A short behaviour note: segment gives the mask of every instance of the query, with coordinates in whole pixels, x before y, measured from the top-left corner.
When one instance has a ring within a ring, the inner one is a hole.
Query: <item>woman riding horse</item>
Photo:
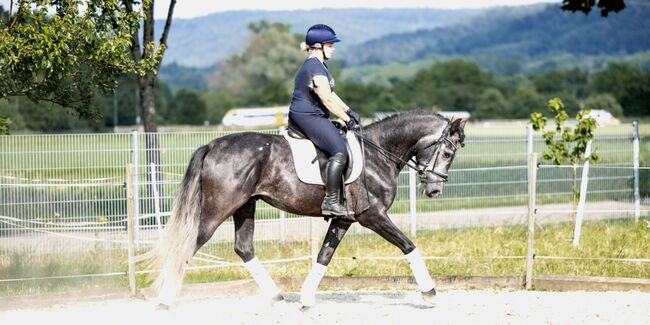
[[[346,123],[348,129],[353,129],[360,121],[359,114],[351,110],[337,95],[334,91],[335,82],[324,61],[331,58],[335,49],[333,44],[339,41],[333,29],[326,25],[318,24],[313,26],[307,31],[305,42],[301,44],[301,48],[310,54],[296,73],[294,90],[290,107],[289,118],[290,123],[297,127],[321,150],[328,155],[329,159],[326,167],[325,196],[321,206],[322,215],[334,218],[344,218],[354,213],[341,205],[339,195],[343,180],[342,175],[348,160],[346,145],[339,131],[329,119],[331,113]]]

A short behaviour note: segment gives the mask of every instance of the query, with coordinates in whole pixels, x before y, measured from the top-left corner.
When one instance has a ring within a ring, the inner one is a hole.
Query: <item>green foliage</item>
[[[639,116],[648,115],[650,111],[650,73],[645,73],[637,66],[629,63],[617,62],[610,62],[604,70],[594,73],[592,77],[592,86],[595,93],[608,93],[614,96],[622,108],[624,116]]]
[[[206,105],[200,98],[198,94],[190,90],[182,89],[175,95],[171,109],[170,116],[176,125],[177,124],[202,125],[206,118]]]
[[[115,88],[117,76],[123,73],[144,73],[152,70],[159,58],[157,53],[151,57],[137,63],[132,60],[130,51],[131,35],[136,30],[143,11],[127,13],[117,0],[106,1],[92,0],[62,0],[55,3],[56,14],[50,14],[51,1],[20,1],[15,15],[7,20],[0,32],[0,99],[12,96],[25,96],[35,101],[45,101],[72,108],[79,117],[97,119],[100,113],[90,108],[96,92],[108,92]],[[141,7],[145,8],[150,4],[146,0]]]
[[[208,81],[211,89],[224,91],[239,99],[239,105],[275,105],[286,104],[290,96],[291,89],[290,84],[297,69],[304,59],[304,55],[298,47],[300,36],[289,34],[289,25],[278,23],[271,23],[262,21],[249,24],[251,32],[249,45],[242,54],[234,55],[218,65],[222,68],[209,77]]]
[[[478,98],[480,94],[494,83],[492,75],[482,69],[475,62],[465,61],[460,58],[433,64],[430,68],[420,71],[411,79],[396,82],[393,87],[393,93],[400,102],[404,104],[404,108],[409,109],[417,108],[430,109],[434,106],[440,107],[444,110],[465,110],[471,113],[478,109]]]
[[[544,132],[542,136],[547,146],[547,150],[543,154],[542,158],[551,161],[557,165],[568,163],[574,164],[587,159],[594,163],[598,161],[599,157],[593,149],[589,156],[585,156],[587,143],[594,140],[594,130],[598,125],[594,118],[588,116],[590,109],[585,109],[576,115],[577,124],[575,129],[564,125],[569,118],[562,101],[558,98],[554,98],[548,101],[548,109],[554,114],[555,124],[555,128]],[[543,131],[547,123],[547,118],[538,112],[533,112],[530,117],[531,123],[535,131]]]
[[[562,10],[566,10],[574,12],[579,11],[583,12],[585,14],[589,14],[591,10],[596,4],[596,0],[562,0]],[[623,0],[598,0],[598,6],[601,10],[601,16],[607,17],[610,11],[619,12],[625,8],[625,4]]]

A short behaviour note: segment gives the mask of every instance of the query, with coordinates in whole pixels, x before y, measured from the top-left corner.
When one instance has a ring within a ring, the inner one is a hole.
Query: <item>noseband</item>
[[[437,153],[431,157],[428,163],[424,164],[420,164],[415,161],[416,164],[415,169],[419,174],[421,183],[443,183],[448,181],[448,174],[437,171],[436,168],[437,161],[441,150],[440,145],[444,143],[450,145],[456,152],[457,147],[448,137],[444,135],[439,139],[422,149],[426,149],[432,146],[436,146],[435,152]],[[432,179],[431,174],[436,175],[438,179]]]
[[[422,184],[437,183],[443,183],[448,181],[448,175],[435,170],[436,165],[440,152],[441,143],[447,144],[453,148],[454,152],[459,148],[449,139],[450,125],[449,123],[443,131],[442,135],[438,139],[419,150],[424,150],[433,146],[436,146],[435,153],[426,164],[419,163],[415,157],[417,153],[417,149],[414,149],[411,154],[411,158],[407,161],[386,150],[373,142],[357,133],[356,134],[359,138],[363,140],[362,143],[366,143],[378,151],[387,158],[398,164],[404,164],[410,168],[418,172]],[[431,177],[431,174],[436,176],[437,179]]]

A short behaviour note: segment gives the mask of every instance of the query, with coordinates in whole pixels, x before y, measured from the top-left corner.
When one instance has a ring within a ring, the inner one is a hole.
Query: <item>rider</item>
[[[321,150],[328,155],[329,159],[326,168],[325,196],[321,208],[323,216],[344,217],[353,213],[340,204],[339,190],[343,181],[343,172],[348,160],[346,145],[338,130],[329,119],[331,113],[346,123],[348,129],[353,129],[360,121],[359,114],[351,110],[337,95],[334,91],[335,82],[324,61],[331,58],[334,51],[334,43],[340,41],[332,28],[323,24],[318,24],[309,28],[306,34],[306,40],[301,45],[301,49],[309,53],[309,57],[304,62],[296,74],[294,90],[290,107],[289,118],[290,122],[295,125]]]

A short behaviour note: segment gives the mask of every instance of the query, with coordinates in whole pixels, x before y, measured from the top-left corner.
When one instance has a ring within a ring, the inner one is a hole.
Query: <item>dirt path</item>
[[[155,311],[152,302],[141,300],[117,299],[98,302],[55,305],[45,308],[12,310],[0,312],[0,318],[3,324],[90,324],[252,324],[256,325],[275,324],[396,324],[404,325],[421,324],[650,324],[650,293],[630,292],[575,292],[495,291],[491,290],[475,291],[450,290],[441,292],[433,305],[425,304],[416,292],[327,292],[318,294],[318,304],[305,312],[299,310],[298,294],[289,293],[285,302],[272,304],[255,296],[243,296],[208,298],[182,298],[170,312]]]

